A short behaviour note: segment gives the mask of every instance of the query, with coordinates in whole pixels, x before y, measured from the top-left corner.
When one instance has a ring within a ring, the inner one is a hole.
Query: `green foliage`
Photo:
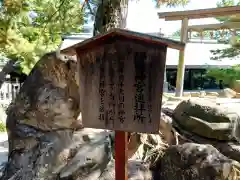
[[[211,32],[209,31],[206,31],[202,32],[202,34],[203,38],[206,39],[211,39]],[[173,37],[179,37],[180,39],[181,34],[181,30],[179,29],[173,33],[172,34]],[[202,37],[201,36],[201,34],[198,32],[192,32],[191,37],[198,38]],[[215,39],[215,36],[214,37]]]
[[[2,7],[0,9],[0,47],[1,55],[14,60],[19,61],[24,73],[28,74],[33,66],[44,53],[55,50],[60,43],[62,34],[67,34],[71,32],[78,32],[81,30],[81,26],[84,22],[83,17],[84,15],[81,9],[79,0],[32,0],[28,1],[24,0],[5,0]]]
[[[209,69],[207,72],[207,76],[215,78],[217,81],[222,80],[226,84],[231,85],[233,84],[235,80],[239,80],[240,78],[240,65],[235,65],[237,66],[232,66],[231,68],[225,69],[213,68],[215,69]]]
[[[0,132],[6,132],[7,131],[6,126],[1,120],[0,122]]]
[[[215,60],[217,60],[225,58],[233,58],[239,55],[240,53],[240,44],[234,44],[236,45],[232,45],[231,47],[225,49],[221,49],[213,50],[211,51],[213,55],[212,59]]]
[[[217,7],[224,7],[231,6],[240,5],[240,1],[238,0],[219,0],[217,3]],[[220,20],[218,21],[223,22],[230,21],[230,17],[219,17],[215,19]]]
[[[218,30],[215,34],[215,39],[218,39],[216,40],[230,44],[231,44],[231,47],[224,49],[220,49],[212,51],[213,55],[214,55],[213,59],[231,58],[234,57],[238,56],[240,52],[239,47],[240,49],[240,36],[239,31],[236,31],[236,32],[235,36],[232,36],[232,32],[230,30]],[[231,6],[240,5],[240,0],[219,0],[217,4],[217,7],[224,7]],[[223,22],[227,22],[238,21],[239,23],[240,17],[236,16],[228,16],[226,17],[220,17],[216,18],[218,21]],[[224,33],[222,32],[224,31]],[[220,35],[221,34],[223,35]]]
[[[179,29],[171,34],[173,35],[171,36],[175,37],[180,38],[181,34],[181,30]]]
[[[172,7],[173,6],[183,6],[189,3],[191,1],[189,0],[154,0],[156,1],[158,6],[164,5]]]

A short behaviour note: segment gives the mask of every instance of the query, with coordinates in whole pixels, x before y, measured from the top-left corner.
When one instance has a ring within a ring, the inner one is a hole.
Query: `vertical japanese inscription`
[[[149,118],[148,123],[152,123],[152,87],[153,89],[152,82],[152,78],[151,69],[152,71],[154,67],[152,67],[152,62],[150,62],[147,70],[148,72],[148,116]]]
[[[118,61],[118,75],[119,73],[118,82],[119,82],[118,85],[118,89],[119,93],[118,91],[119,96],[118,103],[119,101],[118,106],[118,118],[120,122],[120,123],[124,123],[125,119],[126,119],[125,115],[124,104],[124,92],[125,94],[124,89],[124,59],[121,59],[121,57]]]
[[[108,103],[108,121],[111,121],[112,124],[114,124],[115,112],[115,106],[116,108],[115,99],[115,86],[114,82],[116,66],[116,60],[113,56],[113,58],[109,59],[108,73],[109,77],[109,86]]]
[[[100,99],[99,114],[99,119],[100,121],[104,121],[105,119],[105,109],[104,104],[105,88],[105,70],[104,66],[105,66],[104,62],[101,58],[100,63],[100,74],[99,79],[100,77],[99,84],[99,89]]]
[[[146,71],[145,66],[145,62],[146,54],[137,52],[135,55],[134,59],[135,71],[135,85],[134,85],[136,89],[135,99],[134,114],[134,121],[138,121],[138,123],[144,123],[145,118],[146,119],[144,111],[146,111],[145,102],[144,91],[146,84],[145,85],[146,74],[145,76]]]

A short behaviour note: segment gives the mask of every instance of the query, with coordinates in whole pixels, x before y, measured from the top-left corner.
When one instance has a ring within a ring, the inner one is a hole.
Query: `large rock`
[[[178,132],[179,134],[177,138],[178,140],[178,144],[180,145],[188,142],[192,142],[200,144],[210,144],[216,148],[217,149],[224,155],[229,158],[234,160],[240,162],[240,145],[238,142],[220,141],[199,136],[188,131],[182,129],[178,129]]]
[[[215,147],[223,154],[227,157],[229,158],[237,161],[240,162],[240,144],[237,144],[229,142],[224,142],[226,143],[215,143],[214,146]]]
[[[99,177],[101,173],[105,170],[108,164],[111,159],[111,142],[110,138],[109,133],[102,130],[95,130],[86,128],[81,130],[70,133],[62,132],[57,134],[52,132],[52,140],[49,133],[45,135],[49,142],[44,141],[40,142],[41,148],[36,148],[27,153],[22,152],[22,155],[18,152],[14,152],[11,158],[6,167],[5,173],[2,179],[7,179],[9,178],[26,180],[33,179],[55,180],[59,178],[63,179],[72,178],[76,179],[80,177],[89,177],[95,174]],[[14,170],[16,167],[21,167],[21,169]]]
[[[94,141],[90,141],[84,130],[82,129],[81,118],[78,118],[80,112],[79,101],[78,78],[76,61],[70,57],[63,57],[60,59],[56,57],[56,53],[49,53],[41,58],[25,81],[18,94],[14,102],[9,106],[7,115],[8,115],[6,124],[8,132],[9,150],[8,162],[3,175],[2,179],[5,180],[10,178],[23,180],[36,179],[54,180],[65,166],[69,167],[82,168],[86,160],[89,164],[94,165],[95,169],[103,169],[110,160],[111,149],[109,137],[99,132]],[[78,162],[76,158],[82,158]],[[68,160],[72,160],[70,165]],[[86,139],[81,141],[77,139]],[[84,141],[86,144],[82,147]]]
[[[223,155],[216,149],[210,145],[203,145],[191,143],[185,143],[187,144],[173,146],[169,147],[166,151],[164,155],[159,161],[157,165],[154,169],[158,171],[158,178],[162,180],[187,180],[185,179],[193,180],[191,179],[198,180],[224,180],[233,175],[233,162]]]
[[[74,143],[63,151],[63,155],[60,155],[59,161],[56,163],[54,172],[57,173],[59,178],[64,180],[65,179],[70,179],[77,180],[81,177],[81,180],[94,179],[98,179],[107,167],[111,159],[112,155],[111,136],[109,136],[110,133],[103,130],[97,130],[86,128],[81,131],[75,133],[72,139]],[[65,159],[65,161],[62,160]]]
[[[180,130],[182,129],[188,132],[204,137],[217,140],[238,140],[240,136],[239,128],[240,118],[237,112],[229,108],[218,105],[216,103],[212,102],[202,99],[192,100],[182,101],[175,109],[173,113],[173,120],[174,118],[173,124],[176,128]]]
[[[128,179],[131,180],[159,180],[157,179],[153,179],[152,173],[149,169],[149,168],[148,164],[144,163],[140,161],[136,161],[130,160],[128,162]],[[115,178],[115,166],[114,161],[111,161],[106,169],[102,174],[98,180],[114,180]],[[93,180],[95,180],[94,178]]]

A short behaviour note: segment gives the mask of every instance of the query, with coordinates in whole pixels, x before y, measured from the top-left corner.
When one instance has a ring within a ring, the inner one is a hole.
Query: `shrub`
[[[4,121],[0,121],[0,132],[6,132],[6,127],[5,123],[2,122]]]
[[[237,66],[232,66],[231,68],[225,69],[216,68],[212,69],[208,69],[207,72],[207,76],[215,78],[217,81],[222,80],[224,84],[226,84],[232,86],[234,82],[234,81],[239,80],[240,80],[240,65],[235,65]]]

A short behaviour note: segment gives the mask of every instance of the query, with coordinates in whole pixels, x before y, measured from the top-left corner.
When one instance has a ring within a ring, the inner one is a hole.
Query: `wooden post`
[[[127,169],[128,157],[127,153],[128,149],[127,150],[128,144],[128,133],[123,131],[115,131],[115,180],[127,180],[128,178],[128,173]]]
[[[179,53],[179,60],[177,74],[176,88],[176,92],[175,96],[177,97],[181,97],[183,93],[184,79],[185,66],[184,57],[184,51],[186,50],[181,50]],[[181,42],[185,43],[187,42],[188,28],[188,19],[186,18],[182,20],[181,35]]]

